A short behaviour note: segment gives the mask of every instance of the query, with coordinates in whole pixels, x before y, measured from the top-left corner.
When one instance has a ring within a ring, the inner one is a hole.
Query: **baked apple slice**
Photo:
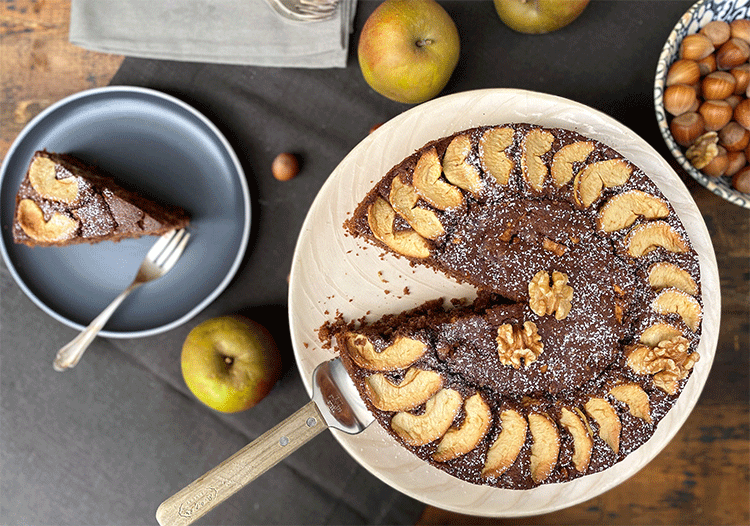
[[[609,233],[629,227],[640,217],[650,220],[664,218],[668,216],[670,212],[666,201],[650,194],[639,190],[629,190],[610,198],[601,208],[597,221],[597,225],[600,230]]]
[[[528,414],[529,430],[532,438],[530,462],[530,468],[532,480],[536,483],[542,482],[549,477],[557,463],[559,453],[560,439],[558,430],[554,423],[545,415],[538,413],[532,413]]]
[[[443,462],[463,455],[474,449],[487,433],[492,422],[492,414],[490,408],[478,392],[464,401],[465,416],[464,421],[460,428],[452,428],[447,431],[438,445],[437,449],[433,456],[436,461]]]
[[[384,411],[405,411],[416,407],[424,403],[443,387],[443,378],[438,372],[423,370],[416,367],[412,367],[407,370],[402,381],[397,384],[392,383],[384,374],[377,373],[368,377],[365,383],[365,391],[375,407]]]
[[[502,430],[488,450],[486,461],[481,474],[485,478],[497,477],[503,474],[516,460],[526,440],[527,428],[527,423],[521,414],[514,410],[508,409],[501,412],[499,419]]]
[[[388,346],[380,352],[376,351],[372,343],[366,336],[349,331],[343,338],[349,355],[356,364],[363,368],[375,371],[390,371],[407,368],[424,355],[427,349],[426,345],[421,341],[403,336],[399,336]]]
[[[634,383],[625,383],[614,386],[609,392],[614,398],[621,402],[625,403],[628,407],[630,413],[634,416],[642,419],[649,423],[653,422],[650,415],[650,405],[647,393],[638,385]]]
[[[616,453],[619,451],[619,447],[621,427],[620,419],[615,410],[608,401],[602,398],[590,398],[584,406],[587,413],[591,418],[595,420],[599,428],[599,435],[610,448]]]
[[[572,459],[575,469],[579,472],[585,472],[588,468],[590,461],[593,448],[593,441],[586,427],[580,417],[573,411],[567,408],[562,408],[559,421],[562,427],[573,437],[574,451]]]
[[[441,437],[447,432],[460,409],[464,398],[455,390],[444,388],[439,391],[426,402],[424,412],[418,415],[410,412],[400,412],[394,415],[391,421],[391,426],[395,433],[399,436],[408,444],[414,446],[424,445],[434,441]]]

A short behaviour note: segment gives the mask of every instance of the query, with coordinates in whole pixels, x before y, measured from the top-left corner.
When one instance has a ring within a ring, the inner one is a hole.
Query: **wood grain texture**
[[[714,245],[721,282],[722,308],[721,328],[713,367],[696,408],[671,443],[649,464],[621,485],[591,500],[552,514],[516,519],[489,519],[456,514],[428,506],[417,524],[421,526],[469,524],[485,525],[558,524],[598,525],[603,524],[681,524],[750,525],[750,437],[749,382],[750,320],[750,211],[731,204],[705,189],[686,175],[675,162],[673,168],[682,175],[704,217]]]
[[[73,93],[107,84],[123,60],[121,56],[91,52],[68,43],[68,34],[70,15],[70,0],[7,0],[0,3],[0,87],[2,94],[0,101],[0,155],[4,158],[13,141],[27,123],[47,106]]]
[[[656,459],[626,482],[595,499],[548,515],[509,520],[480,518],[447,512],[428,506],[417,524],[424,525],[453,524],[750,524],[750,404],[748,400],[750,383],[750,211],[730,204],[705,189],[686,175],[676,163],[672,167],[683,177],[706,221],[716,252],[722,288],[722,325],[713,369],[697,407],[675,438]],[[68,43],[70,0],[6,0],[0,3],[0,84],[3,96],[0,100],[0,155],[4,158],[12,142],[27,123],[47,106],[69,95],[85,89],[106,85],[121,63],[123,57],[86,51]]]
[[[306,443],[328,427],[315,402],[311,401],[303,407],[214,468],[162,503],[157,510],[156,517],[161,526],[187,526],[201,517]]]
[[[542,525],[565,524],[595,525],[608,524],[747,524],[748,481],[746,469],[748,452],[748,415],[746,406],[745,405],[698,406],[683,428],[665,450],[653,461],[629,480],[608,492],[586,502],[551,514],[519,519],[489,519],[460,515],[429,507],[425,511],[419,521],[419,525],[463,524],[506,525],[537,524]]]

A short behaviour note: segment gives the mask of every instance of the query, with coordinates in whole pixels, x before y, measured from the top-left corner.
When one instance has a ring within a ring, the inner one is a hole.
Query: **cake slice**
[[[95,243],[107,240],[114,241],[146,235],[159,236],[169,231],[187,226],[190,222],[187,213],[179,207],[162,205],[122,187],[97,167],[89,165],[70,155],[48,152],[43,150],[35,152],[26,175],[20,185],[16,198],[16,207],[13,225],[13,238],[16,243],[32,246],[63,246],[81,243]]]

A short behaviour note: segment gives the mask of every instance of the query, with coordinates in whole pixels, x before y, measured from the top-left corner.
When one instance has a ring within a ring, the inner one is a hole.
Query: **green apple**
[[[411,104],[423,102],[432,98],[442,91],[453,73],[459,59],[460,45],[457,28],[448,13],[434,0],[387,0],[378,6],[366,21],[361,32],[358,44],[358,60],[365,81],[377,92],[394,101]]]
[[[242,316],[223,316],[206,320],[194,327],[187,336],[181,351],[181,366],[183,377],[189,389],[203,403],[216,410],[229,413],[242,411],[254,406],[268,394],[281,375],[282,368],[280,354],[270,333],[260,324]]]
[[[531,34],[547,33],[561,28],[569,24],[581,14],[590,0],[494,0],[494,4],[499,17],[508,27],[519,32]]]

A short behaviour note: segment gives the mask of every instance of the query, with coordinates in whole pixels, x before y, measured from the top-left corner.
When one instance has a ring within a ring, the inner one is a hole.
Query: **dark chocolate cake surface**
[[[698,258],[674,209],[647,175],[610,147],[571,131],[518,123],[468,129],[429,143],[391,169],[363,199],[343,226],[349,234],[478,289],[479,298],[469,305],[445,306],[441,300],[370,323],[341,320],[323,327],[321,339],[331,339],[368,406],[384,429],[420,458],[457,477],[473,483],[516,489],[569,480],[611,467],[645,443],[677,399],[698,357],[702,309]]]
[[[119,185],[109,176],[96,167],[89,165],[70,155],[40,151],[36,151],[16,196],[16,208],[13,226],[13,237],[15,242],[33,246],[61,246],[80,243],[95,243],[107,240],[115,241],[145,235],[161,235],[171,230],[186,227],[190,222],[186,212],[178,207],[163,205]]]

